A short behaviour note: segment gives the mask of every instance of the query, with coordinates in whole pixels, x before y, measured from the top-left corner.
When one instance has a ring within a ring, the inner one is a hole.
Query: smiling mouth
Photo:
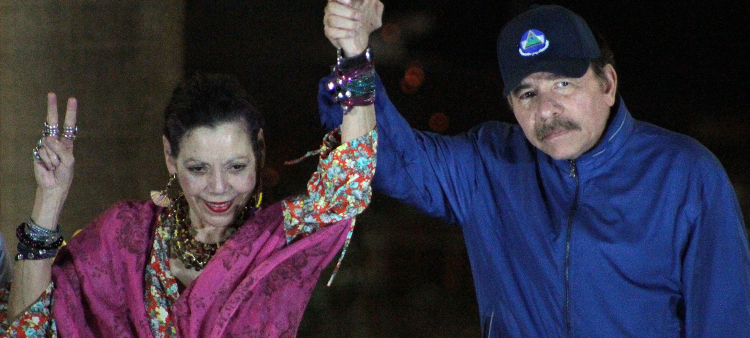
[[[210,211],[214,212],[215,213],[223,213],[229,210],[232,205],[232,201],[221,202],[219,203],[204,201],[204,203]]]

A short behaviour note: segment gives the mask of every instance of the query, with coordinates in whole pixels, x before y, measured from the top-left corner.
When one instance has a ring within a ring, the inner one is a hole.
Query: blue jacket
[[[750,337],[750,256],[747,236],[734,190],[720,162],[694,139],[633,119],[620,98],[600,144],[574,161],[555,160],[529,143],[518,125],[495,122],[483,123],[464,134],[448,136],[412,130],[390,102],[381,83],[377,82],[376,107],[379,138],[378,165],[373,186],[379,191],[462,228],[472,268],[483,331],[491,337]],[[341,123],[341,111],[323,85],[327,78],[322,80],[319,95],[322,123],[329,128]]]

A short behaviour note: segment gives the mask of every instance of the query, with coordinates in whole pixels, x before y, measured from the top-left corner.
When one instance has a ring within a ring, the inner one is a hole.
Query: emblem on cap
[[[531,56],[536,55],[545,51],[549,46],[549,42],[541,31],[534,29],[530,29],[521,36],[519,52],[522,56]]]

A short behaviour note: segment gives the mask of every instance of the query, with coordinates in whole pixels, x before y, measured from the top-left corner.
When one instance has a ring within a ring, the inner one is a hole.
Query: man
[[[695,140],[634,119],[617,93],[617,75],[610,55],[602,52],[584,19],[560,6],[538,6],[516,17],[503,28],[498,39],[498,54],[505,94],[519,125],[488,121],[461,135],[450,137],[412,130],[390,102],[380,83],[375,93],[379,138],[378,168],[373,187],[434,216],[462,226],[472,267],[484,336],[493,337],[750,337],[750,252],[741,213],[733,188],[717,158]],[[326,35],[337,46],[347,39],[359,39],[358,48],[345,50],[347,56],[355,55],[367,46],[369,16],[347,0],[330,1],[325,12]],[[332,127],[341,116],[341,110],[323,87],[319,95],[323,123]]]

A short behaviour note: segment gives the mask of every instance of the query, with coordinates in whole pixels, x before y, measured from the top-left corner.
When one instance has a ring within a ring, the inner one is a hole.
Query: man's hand
[[[384,6],[379,0],[330,0],[325,8],[324,23],[326,36],[335,48],[340,48],[344,51],[344,56],[349,57],[358,55],[365,51],[368,46],[370,33],[378,29],[382,26],[382,17]]]

